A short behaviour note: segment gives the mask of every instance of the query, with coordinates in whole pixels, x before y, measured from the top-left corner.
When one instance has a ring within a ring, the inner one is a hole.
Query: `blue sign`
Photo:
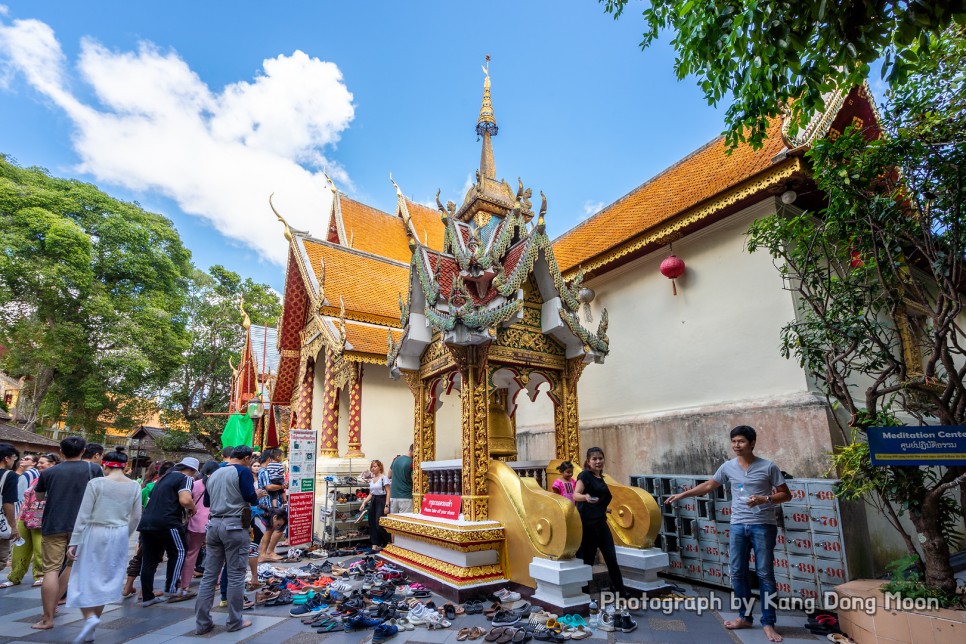
[[[872,427],[868,429],[867,434],[872,463],[875,466],[901,465],[924,466],[940,465],[951,466],[959,466],[966,465],[966,426],[932,426],[910,427]]]

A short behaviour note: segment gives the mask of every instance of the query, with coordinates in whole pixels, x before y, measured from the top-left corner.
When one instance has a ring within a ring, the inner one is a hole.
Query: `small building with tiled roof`
[[[282,443],[289,428],[319,429],[320,471],[364,470],[368,463],[345,459],[379,458],[388,463],[394,455],[406,452],[411,441],[412,396],[405,384],[391,381],[386,363],[390,343],[401,339],[400,304],[409,287],[410,244],[415,239],[431,248],[443,247],[443,226],[437,213],[404,197],[398,189],[395,213],[386,213],[352,199],[338,191],[330,181],[333,198],[323,237],[285,227],[284,234],[290,245],[281,318],[278,325],[277,343],[279,356],[273,401],[287,405],[290,415],[280,428]]]

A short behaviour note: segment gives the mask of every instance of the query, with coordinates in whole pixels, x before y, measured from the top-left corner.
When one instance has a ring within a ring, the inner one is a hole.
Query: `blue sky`
[[[396,203],[389,172],[409,197],[429,204],[438,188],[442,199],[459,202],[480,160],[474,129],[482,90],[484,55],[490,54],[493,104],[500,131],[494,142],[498,176],[545,191],[549,201],[548,228],[555,237],[720,133],[724,106],[710,109],[692,79],[676,81],[667,40],[643,53],[639,49],[642,3],[633,3],[618,22],[592,0],[467,3],[463,2],[128,2],[0,1],[0,150],[22,165],[42,165],[56,175],[91,181],[115,195],[171,217],[200,268],[218,263],[281,289],[285,243],[267,203],[268,193],[294,226],[322,236],[329,203],[320,169],[327,167],[342,192],[389,212]]]

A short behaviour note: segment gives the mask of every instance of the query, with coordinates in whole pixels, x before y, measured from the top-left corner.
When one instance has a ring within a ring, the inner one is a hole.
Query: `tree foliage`
[[[205,416],[211,413],[223,413],[229,411],[232,377],[231,361],[237,367],[244,339],[239,301],[244,297],[246,311],[254,324],[274,326],[281,312],[281,303],[277,294],[268,285],[256,283],[250,278],[241,279],[238,274],[216,265],[207,272],[193,271],[188,298],[181,316],[188,334],[188,342],[181,356],[181,366],[163,398],[163,417],[171,426],[184,426],[208,448],[214,451],[220,448],[219,437],[225,423],[225,416]]]
[[[757,146],[763,141],[768,122],[789,105],[794,124],[804,125],[811,114],[824,109],[823,95],[838,89],[846,91],[866,80],[873,62],[883,57],[883,76],[892,85],[901,85],[915,71],[920,54],[927,51],[931,40],[954,22],[966,22],[966,3],[895,0],[845,0],[837,3],[824,0],[651,0],[643,13],[645,28],[641,48],[648,48],[664,29],[675,32],[672,44],[676,51],[675,73],[681,79],[694,74],[708,101],[715,106],[724,100],[732,101],[726,113],[727,141],[731,146],[746,140]],[[627,6],[629,0],[597,0],[617,19]]]
[[[871,141],[869,133],[852,127],[836,138],[820,141],[807,153],[818,188],[828,199],[822,212],[785,212],[754,223],[749,234],[748,249],[770,251],[788,286],[797,296],[798,318],[784,327],[781,337],[782,353],[794,357],[827,393],[850,414],[852,428],[912,423],[966,424],[966,335],[963,308],[966,285],[966,230],[962,214],[966,184],[966,42],[962,28],[950,28],[926,47],[912,46],[906,82],[893,87],[882,110],[882,136]],[[920,537],[926,585],[950,594],[956,587],[949,564],[950,528],[960,510],[946,492],[966,481],[966,468],[872,468],[860,435],[834,458],[848,493],[876,492],[887,516],[903,534],[910,553],[920,556],[917,546],[900,524],[897,515],[907,512]]]
[[[30,376],[24,399],[30,427],[43,415],[50,419],[65,418],[70,426],[93,429],[102,411],[117,412],[121,401],[153,394],[168,383],[186,344],[185,322],[179,315],[186,293],[191,258],[169,220],[131,203],[122,202],[83,182],[56,178],[39,168],[21,168],[0,154],[0,342],[8,348],[0,368],[11,374]]]

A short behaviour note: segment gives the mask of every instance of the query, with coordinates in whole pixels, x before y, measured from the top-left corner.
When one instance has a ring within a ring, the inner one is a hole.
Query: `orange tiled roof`
[[[347,315],[356,314],[385,318],[388,323],[398,326],[400,314],[398,300],[401,293],[405,299],[409,290],[409,267],[405,265],[361,252],[358,248],[352,249],[310,238],[301,237],[313,272],[322,285],[323,294],[330,305],[338,308],[341,296],[345,304]],[[325,266],[323,279],[322,262]]]
[[[353,352],[374,354],[386,356],[388,352],[387,332],[391,330],[387,327],[381,327],[355,323],[347,321],[346,326],[347,341]],[[398,343],[402,335],[401,331],[392,328],[393,339]]]
[[[445,230],[441,220],[439,211],[411,201],[407,199],[407,206],[412,219],[413,227],[420,241],[429,248],[435,250],[442,250]]]
[[[555,256],[562,271],[568,271],[647,230],[665,222],[694,206],[750,178],[771,166],[773,158],[785,147],[780,131],[781,119],[775,119],[769,126],[767,138],[762,149],[756,150],[747,145],[741,145],[729,155],[725,152],[724,137],[715,139],[635,189],[594,216],[564,234],[554,242]]]
[[[342,219],[346,236],[352,241],[352,247],[361,251],[407,263],[411,256],[404,224],[401,219],[344,196],[340,195]]]
[[[345,233],[351,240],[354,249],[403,262],[409,263],[411,256],[405,224],[401,218],[393,214],[389,214],[344,196],[340,196],[341,212]],[[407,200],[407,204],[413,223],[414,228],[421,241],[428,241],[431,248],[438,249],[442,248],[444,230],[438,213],[434,210]]]

